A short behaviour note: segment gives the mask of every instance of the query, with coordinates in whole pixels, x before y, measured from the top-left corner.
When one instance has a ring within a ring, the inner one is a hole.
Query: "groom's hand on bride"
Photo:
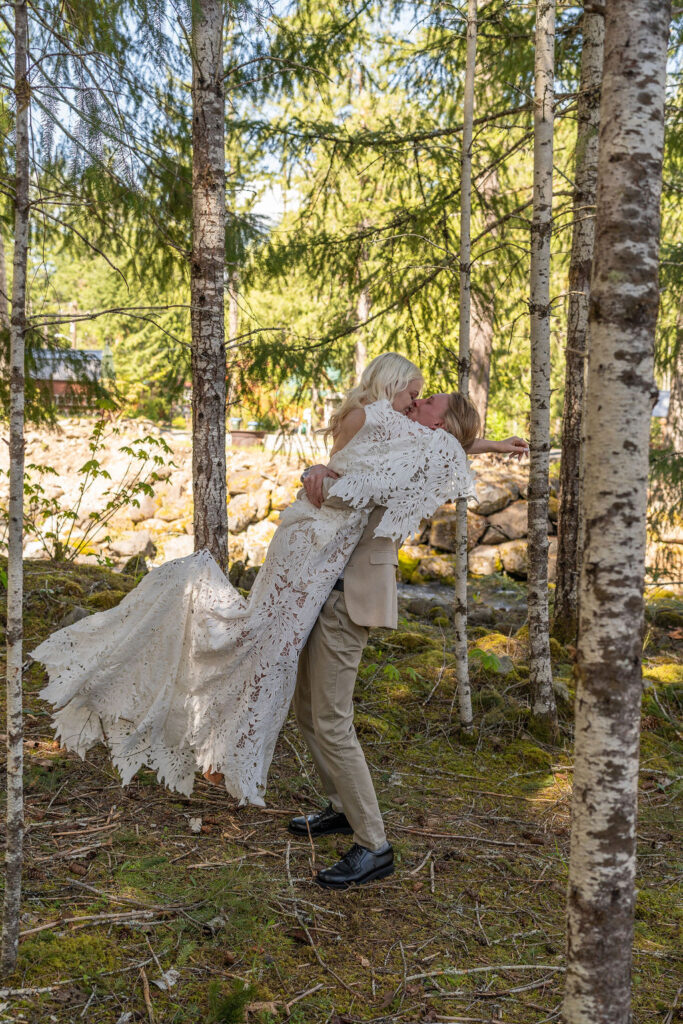
[[[320,508],[324,499],[323,490],[323,481],[327,478],[338,479],[340,475],[322,465],[316,465],[305,470],[302,479],[303,483],[308,499],[316,508]]]

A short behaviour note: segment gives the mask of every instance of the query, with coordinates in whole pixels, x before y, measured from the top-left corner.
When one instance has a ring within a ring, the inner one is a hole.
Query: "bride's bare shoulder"
[[[366,415],[365,410],[360,406],[349,411],[342,420],[337,433],[334,439],[334,443],[331,455],[335,454],[341,450],[351,440],[364,424],[366,419]]]

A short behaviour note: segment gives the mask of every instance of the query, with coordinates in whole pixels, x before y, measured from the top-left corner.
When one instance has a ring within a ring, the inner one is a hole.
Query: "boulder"
[[[231,497],[243,494],[255,494],[260,488],[264,482],[260,472],[254,469],[243,469],[229,472],[227,480],[227,489]]]
[[[154,498],[146,494],[141,494],[137,500],[139,501],[139,508],[129,504],[128,511],[128,516],[133,523],[138,523],[154,517],[156,510],[157,504]]]
[[[265,559],[266,553],[270,542],[277,528],[275,524],[266,520],[247,527],[245,538],[245,552],[248,562],[252,565],[261,565]]]
[[[501,511],[493,514],[488,518],[491,526],[498,529],[503,535],[506,540],[518,539],[528,535],[528,503],[522,500],[513,502]]]
[[[493,480],[480,477],[477,483],[477,502],[473,507],[474,512],[482,516],[488,516],[503,509],[519,496],[519,488],[513,480]]]
[[[456,556],[452,555],[431,555],[421,559],[411,578],[412,583],[423,583],[436,581],[450,585],[454,584],[454,578]]]
[[[501,570],[503,566],[498,546],[482,545],[476,547],[469,552],[468,559],[469,571],[475,575],[489,575]]]
[[[528,574],[528,565],[527,540],[515,539],[503,543],[497,546],[497,548],[505,570],[511,576],[522,579],[526,579]]]
[[[450,504],[439,507],[433,516],[429,537],[429,543],[434,548],[450,552],[456,552],[456,529],[457,513],[455,504]],[[469,550],[475,547],[487,528],[487,521],[485,516],[476,514],[468,509],[467,514],[467,545]]]
[[[481,538],[481,544],[487,546],[500,544],[509,539],[501,529],[500,527],[494,526],[490,526],[486,531]]]
[[[256,518],[258,510],[258,503],[253,495],[243,493],[237,495],[230,500],[228,507],[228,528],[230,533],[240,533],[246,529]]]
[[[253,495],[257,505],[256,519],[260,520],[265,519],[268,515],[270,511],[270,500],[274,485],[271,481],[265,479],[261,481],[261,485],[254,495]]]
[[[275,485],[270,496],[271,506],[272,510],[281,511],[288,507],[295,499],[298,492],[301,487],[301,483],[298,479],[294,484],[287,486],[280,484]]]
[[[163,556],[165,562],[178,558],[184,557],[190,554],[194,551],[194,538],[186,534],[182,534],[175,536],[171,536],[163,540]]]
[[[128,559],[138,555],[153,558],[156,554],[156,546],[148,529],[126,531],[110,542],[109,549],[115,557]]]
[[[243,562],[245,558],[245,547],[246,533],[236,535],[230,535],[228,540],[229,554],[229,560],[230,564],[238,561]]]

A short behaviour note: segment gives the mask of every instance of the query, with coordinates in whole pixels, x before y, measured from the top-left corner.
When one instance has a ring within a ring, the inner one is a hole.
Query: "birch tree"
[[[471,194],[474,94],[477,30],[477,0],[468,0],[467,15],[467,43],[464,96],[461,174],[460,248],[459,343],[458,385],[460,393],[467,397],[469,392],[471,299]],[[456,504],[456,550],[454,624],[457,687],[460,725],[465,732],[472,732],[473,726],[468,660],[467,625],[467,580],[468,560],[467,537],[467,499],[459,499]]]
[[[573,202],[573,228],[569,275],[569,289],[560,485],[557,569],[553,631],[562,641],[574,640],[576,634],[580,551],[579,542],[582,414],[584,393],[584,374],[588,335],[588,308],[595,225],[594,214],[596,188],[600,91],[604,46],[604,4],[585,4],[582,20],[581,70],[577,112],[578,127],[575,154],[575,180]]]
[[[531,368],[530,415],[530,460],[528,506],[528,611],[530,650],[530,680],[533,696],[533,715],[537,723],[551,734],[557,732],[557,714],[553,690],[549,643],[548,564],[549,433],[550,385],[550,245],[552,221],[555,0],[538,0],[536,11],[535,56],[533,207],[531,233],[530,304]]]
[[[7,277],[6,270],[6,262],[4,241],[0,230],[0,329],[4,329],[8,330],[10,326]]]
[[[223,66],[223,0],[197,0],[192,7],[192,198],[191,314],[193,398],[192,403],[193,442],[193,485],[195,550],[207,548],[221,567],[227,569],[228,546],[225,433],[226,397],[226,361],[224,325],[225,223],[224,77]]]
[[[6,866],[1,959],[2,974],[12,973],[16,965],[18,948],[23,854],[23,727],[22,700],[23,622],[23,552],[24,394],[24,343],[26,328],[26,290],[29,235],[29,120],[30,89],[27,71],[28,49],[28,13],[26,0],[18,0],[14,7],[14,85],[16,108],[15,142],[13,275],[10,332],[10,471],[8,542],[7,623],[6,635],[7,655],[7,779]]]
[[[656,392],[653,379],[654,345],[659,296],[658,277],[659,215],[664,135],[664,96],[670,0],[633,0],[629,5],[607,0],[598,164],[595,251],[591,281],[590,332],[585,419],[584,517],[585,539],[580,582],[576,738],[568,901],[568,946],[564,1019],[567,1024],[627,1024],[630,1020],[630,977],[635,893],[637,784],[642,673],[643,600],[650,418]]]

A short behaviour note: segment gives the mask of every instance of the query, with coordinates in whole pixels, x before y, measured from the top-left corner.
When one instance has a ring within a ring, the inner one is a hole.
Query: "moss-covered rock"
[[[88,597],[85,602],[86,606],[97,611],[106,610],[110,609],[118,605],[125,595],[125,592],[121,590],[102,590]]]
[[[643,676],[646,679],[665,684],[683,684],[683,664],[672,662],[653,665],[647,665],[643,670]]]

